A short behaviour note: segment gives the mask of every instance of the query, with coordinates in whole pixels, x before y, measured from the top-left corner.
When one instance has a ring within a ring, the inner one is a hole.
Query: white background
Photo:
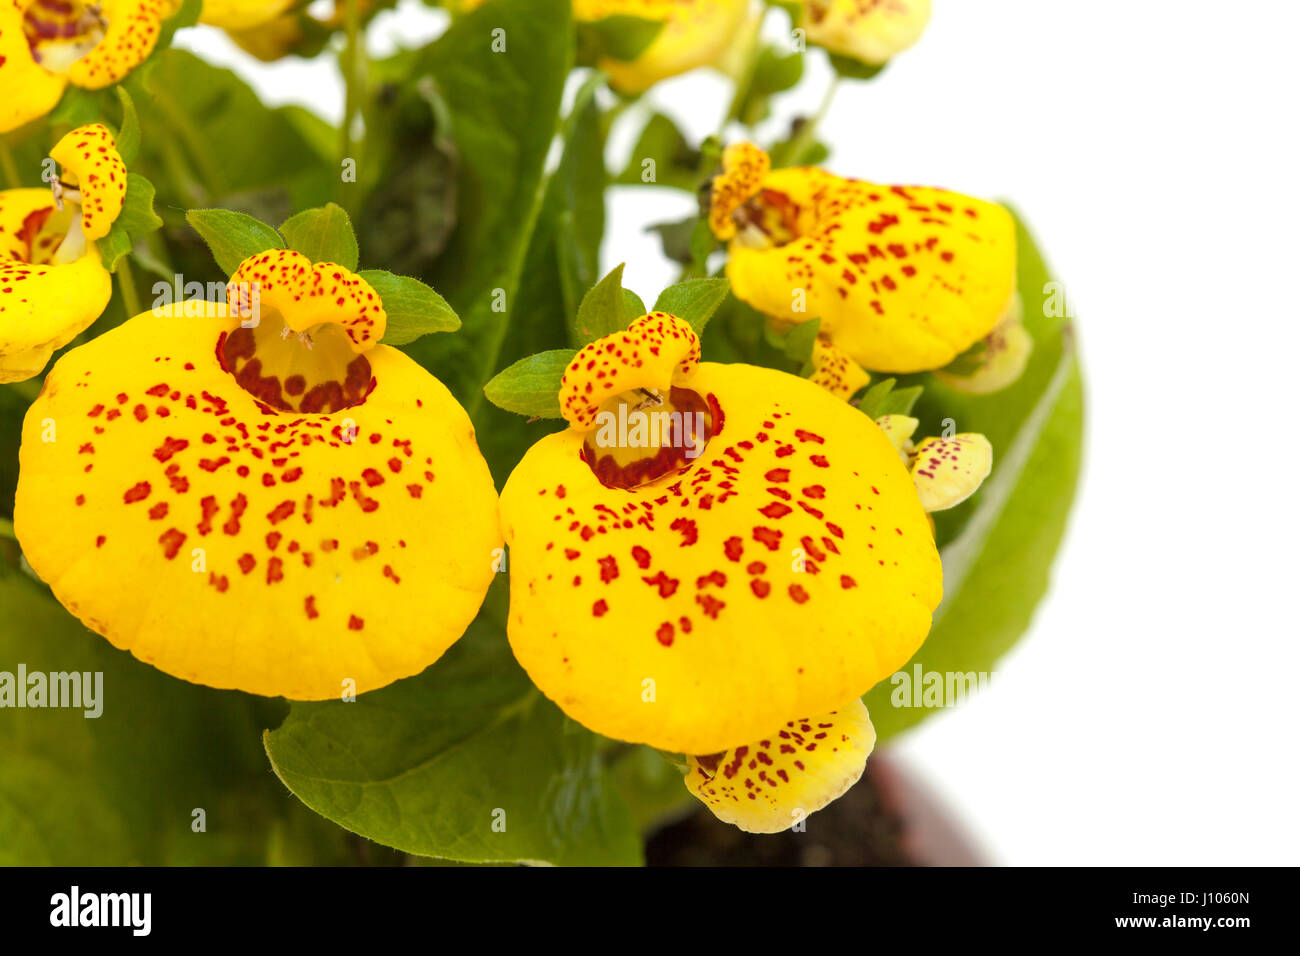
[[[1084,482],[1050,594],[1025,641],[1000,664],[991,690],[962,708],[934,716],[897,746],[970,825],[994,861],[1013,864],[1298,864],[1296,698],[1300,685],[1297,620],[1295,374],[1300,365],[1295,281],[1300,207],[1295,107],[1300,10],[1286,0],[1220,3],[1173,0],[1104,4],[1081,0],[936,0],[933,21],[922,41],[870,84],[845,85],[822,127],[836,172],[880,181],[934,184],[1014,202],[1037,232],[1079,319],[1088,378],[1088,446]],[[690,210],[689,198],[636,188],[615,195],[604,259],[628,262],[628,283],[650,299],[673,275],[642,226]],[[333,121],[341,114],[341,86],[328,58],[263,66],[240,57],[221,34],[206,29],[181,35],[187,45],[240,70],[274,102],[299,102]],[[698,137],[714,131],[728,89],[721,79],[701,72],[660,85],[651,95]],[[440,33],[442,15],[406,2],[374,25],[370,42],[378,53]],[[782,102],[782,118],[815,108],[829,75],[814,53],[800,92]],[[630,148],[626,127],[611,149]]]

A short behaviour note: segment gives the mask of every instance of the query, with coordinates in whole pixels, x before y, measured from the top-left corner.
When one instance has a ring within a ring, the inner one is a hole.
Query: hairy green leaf
[[[119,261],[129,252],[134,244],[147,235],[161,228],[163,223],[154,210],[155,189],[152,183],[137,173],[129,173],[122,211],[111,227],[109,234],[97,243],[104,266],[111,272],[116,272]]]
[[[563,417],[559,401],[559,392],[563,373],[578,351],[571,349],[558,349],[539,353],[519,360],[490,380],[484,388],[487,398],[499,408],[529,417],[557,419]]]
[[[186,219],[205,241],[223,274],[228,277],[234,274],[245,259],[269,249],[285,248],[284,240],[277,231],[265,223],[245,214],[223,209],[196,209],[186,212]]]
[[[123,113],[123,119],[115,137],[116,146],[121,159],[128,167],[132,165],[139,153],[141,138],[139,117],[133,101],[127,89],[119,84],[115,88]]]
[[[278,229],[288,248],[304,255],[313,262],[332,262],[352,271],[357,270],[359,258],[358,243],[347,212],[333,202],[320,207],[304,210],[284,221]]]
[[[690,324],[698,336],[702,335],[709,320],[727,297],[730,289],[730,282],[724,278],[701,278],[687,280],[664,289],[656,301],[653,311],[663,311],[681,318]]]
[[[454,331],[460,328],[461,321],[442,296],[429,286],[415,278],[400,276],[381,270],[365,270],[358,274],[369,283],[380,297],[387,316],[386,330],[382,340],[383,344],[399,346],[407,344],[429,333]]]
[[[640,313],[631,313],[639,303],[639,299],[634,303],[630,303],[621,284],[624,265],[620,264],[597,283],[585,294],[570,327],[570,340],[575,346],[580,347],[606,335],[625,330]]]

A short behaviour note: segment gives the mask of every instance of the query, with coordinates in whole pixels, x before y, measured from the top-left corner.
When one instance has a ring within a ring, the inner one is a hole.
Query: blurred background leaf
[[[1018,225],[1018,288],[1024,305],[1024,324],[1034,340],[1034,349],[1022,378],[1006,390],[987,396],[969,396],[945,386],[933,376],[907,377],[925,382],[925,390],[912,414],[922,422],[918,435],[938,434],[944,419],[952,418],[958,432],[981,432],[992,442],[995,455],[992,474],[978,493],[959,507],[934,515],[944,569],[944,600],[936,612],[930,636],[904,669],[910,674],[918,663],[924,672],[989,672],[1025,631],[1048,585],[1052,562],[1065,530],[1081,466],[1084,412],[1082,378],[1071,319],[1048,307],[1050,273],[1030,234]],[[932,708],[890,706],[892,686],[885,680],[864,697],[881,741],[936,712]]]

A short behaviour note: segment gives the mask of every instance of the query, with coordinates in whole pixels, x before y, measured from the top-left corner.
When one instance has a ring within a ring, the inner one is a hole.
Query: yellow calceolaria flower
[[[603,56],[597,65],[609,74],[611,85],[622,92],[639,94],[661,80],[704,66],[722,66],[753,10],[751,0],[573,0],[574,18],[580,22],[596,22],[612,16],[630,16],[664,23],[663,28],[646,49],[630,62]]]
[[[105,237],[122,211],[128,175],[110,132],[98,123],[72,130],[49,153],[62,170],[50,189],[24,188],[0,192],[0,383],[24,381],[42,372],[54,351],[68,343],[101,315],[111,296],[111,280],[94,242]]]
[[[295,699],[325,699],[372,690],[427,668],[460,636],[479,608],[493,577],[493,553],[500,545],[495,488],[466,413],[442,384],[396,348],[378,344],[387,326],[384,305],[370,284],[345,268],[277,248],[246,260],[228,284],[229,306],[197,300],[144,313],[65,355],[55,364],[24,422],[14,523],[25,557],[65,607],[116,646],[176,677],[207,685]]]
[[[597,65],[607,73],[614,88],[629,94],[641,93],[659,81],[705,66],[725,68],[744,25],[751,19],[754,9],[753,0],[573,0],[573,18],[580,23],[596,23],[611,17],[630,17],[663,23],[663,29],[634,60],[626,61],[603,55]],[[454,14],[464,14],[482,5],[483,0],[455,0],[449,4]]]
[[[571,717],[600,734],[695,756],[688,786],[720,814],[745,829],[770,832],[796,823],[786,808],[818,809],[857,779],[871,745],[870,724],[857,698],[913,655],[927,633],[942,590],[940,561],[910,477],[885,435],[861,412],[810,381],[767,368],[700,362],[699,339],[686,322],[658,311],[582,348],[565,371],[559,401],[569,428],[538,441],[517,466],[501,494],[502,529],[511,551],[509,637],[515,655],[538,687]]]
[[[930,0],[802,0],[803,16],[800,25],[805,31],[809,41],[832,52],[872,66],[882,65],[894,56],[911,46],[919,39],[929,20],[931,12]]]
[[[736,296],[781,323],[799,323],[820,317],[820,333],[868,370],[903,373],[940,368],[992,331],[1007,309],[1014,290],[1016,249],[1013,219],[1002,206],[935,188],[881,185],[841,178],[812,166],[772,170],[768,156],[754,144],[739,143],[724,150],[723,171],[712,183],[709,223],[717,238],[729,242],[726,272]]]
[[[46,114],[58,103],[67,84],[93,90],[116,84],[151,54],[159,38],[162,21],[174,11],[174,0],[0,0],[0,133],[8,132]]]
[[[928,437],[915,446],[911,439],[919,425],[918,419],[903,415],[886,415],[876,420],[877,424],[897,450],[912,475],[921,504],[927,513],[949,509],[961,503],[974,494],[991,472],[993,455],[991,444],[983,434],[965,433],[942,437]]]
[[[231,31],[241,31],[257,27],[274,20],[296,5],[299,0],[204,0],[200,22]],[[171,0],[178,8],[180,4],[179,0]]]

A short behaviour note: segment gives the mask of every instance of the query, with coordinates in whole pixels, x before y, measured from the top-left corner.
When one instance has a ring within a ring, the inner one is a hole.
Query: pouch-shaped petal
[[[687,757],[686,785],[719,819],[751,833],[783,832],[841,796],[860,779],[877,737],[865,706],[859,698],[822,716],[790,720],[763,739],[718,754]]]
[[[915,43],[921,35],[930,18],[931,8],[930,0],[875,0],[869,3],[858,0],[803,0],[805,15],[802,22],[806,29],[808,40],[831,51],[871,65],[880,65]]]
[[[66,265],[31,265],[24,263],[0,261],[0,383],[23,381],[38,375],[45,367],[54,352],[68,343],[100,316],[111,298],[111,280],[93,246],[79,260]]]
[[[55,259],[74,208],[61,213],[55,209],[49,190],[21,189],[0,192],[0,383],[22,381],[34,377],[44,369],[54,351],[66,344],[100,316],[111,298],[111,278],[93,245],[86,247],[78,259],[64,264]]]
[[[927,438],[917,446],[912,467],[912,473],[921,503],[927,513],[954,507],[967,499],[976,491],[991,472],[992,464],[992,447],[986,436],[976,433],[961,433],[948,438]]]
[[[711,436],[662,478],[627,489],[601,481],[591,467],[590,433],[574,427],[539,440],[516,467],[502,494],[502,527],[511,552],[510,640],[516,656],[540,689],[574,719],[603,735],[685,753],[714,753],[761,737],[797,713],[823,713],[860,694],[905,662],[924,639],[942,590],[940,562],[913,486],[894,446],[864,414],[807,380],[761,367],[701,363],[692,373],[652,383],[679,404],[686,391],[700,396],[695,408],[708,408],[708,424],[684,432]]]
[[[4,0],[0,4],[0,134],[9,132],[50,112],[58,103],[67,84],[66,76],[50,72],[38,64],[34,58],[24,29],[23,16],[26,3]]]
[[[204,0],[202,13],[200,18],[201,22],[228,30],[246,30],[260,26],[275,19],[295,5],[296,0]]]
[[[101,89],[119,82],[152,53],[160,36],[162,19],[172,10],[170,0],[100,0],[101,18],[108,23],[101,40],[86,54],[73,62],[68,70],[68,78],[74,85],[89,89]]]
[[[608,57],[601,57],[600,68],[608,73],[615,88],[628,93],[642,92],[657,82],[701,66],[718,65],[725,59],[750,12],[750,0],[574,0],[574,17],[580,21],[592,22],[613,16],[629,16],[664,22],[663,29],[634,61],[623,61]]]
[[[50,152],[49,156],[63,167],[62,180],[67,185],[76,187],[80,200],[82,233],[87,240],[97,240],[106,236],[122,211],[127,187],[127,169],[117,149],[113,135],[104,125],[96,123],[80,127],[65,135]]]
[[[245,331],[224,306],[194,301],[138,316],[59,359],[24,422],[14,527],[29,564],[70,611],[115,645],[175,676],[211,686],[300,699],[322,699],[374,689],[425,669],[459,637],[477,611],[493,576],[493,551],[499,547],[495,490],[465,412],[442,384],[397,350],[380,345],[350,359],[349,378],[365,378],[359,402],[324,412],[279,411],[240,386],[224,365],[235,350],[224,345]],[[332,343],[320,335],[317,353]]]
[[[1015,273],[1015,234],[1011,216],[999,206],[940,189],[879,185],[835,177],[816,168],[777,169],[765,177],[752,199],[733,214],[748,225],[730,244],[726,271],[737,297],[770,316],[797,323],[820,317],[820,331],[866,369],[902,373],[934,369],[947,364],[994,328],[1012,296]]]

